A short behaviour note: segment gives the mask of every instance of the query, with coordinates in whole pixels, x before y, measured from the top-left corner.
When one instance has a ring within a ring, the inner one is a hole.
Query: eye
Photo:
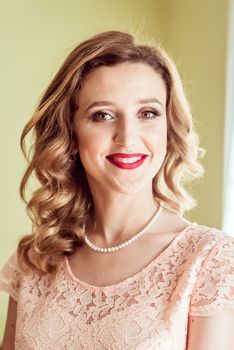
[[[107,113],[103,112],[97,112],[93,114],[90,118],[91,120],[95,122],[99,122],[99,121],[101,122],[106,121],[111,119],[112,117]],[[111,118],[108,119],[104,116],[108,116],[111,117]]]
[[[160,113],[156,111],[148,110],[146,110],[141,113],[142,114],[144,119],[154,119],[158,117],[159,115],[160,117]],[[148,115],[151,114],[151,117],[147,117],[147,113]]]

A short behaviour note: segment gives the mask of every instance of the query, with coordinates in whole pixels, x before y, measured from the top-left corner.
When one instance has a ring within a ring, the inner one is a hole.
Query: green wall
[[[218,0],[214,3],[210,0],[173,0],[117,1],[85,1],[20,0],[0,1],[1,69],[1,95],[2,99],[1,110],[1,192],[2,196],[1,219],[2,226],[0,256],[0,267],[4,263],[15,248],[18,237],[29,231],[31,226],[18,193],[19,183],[26,166],[20,151],[19,140],[22,129],[32,113],[42,92],[66,56],[78,42],[97,32],[111,29],[128,30],[138,33],[140,38],[155,39],[162,43],[174,57],[186,86],[186,90],[194,112],[195,123],[201,136],[201,146],[207,148],[207,154],[203,161],[206,171],[205,177],[191,189],[198,200],[198,207],[186,216],[191,220],[221,229],[223,140],[224,116],[224,84],[226,57],[227,0]],[[0,292],[0,338],[1,340],[6,316],[8,295]]]
[[[192,106],[196,127],[200,135],[201,144],[207,151],[205,156],[202,161],[206,171],[205,176],[195,185],[191,189],[198,201],[198,206],[187,216],[191,219],[221,229],[222,221],[222,204],[223,168],[224,158],[223,154],[224,142],[225,85],[227,44],[227,31],[228,1],[224,0],[198,0],[194,1],[190,0],[166,0],[165,7],[166,21],[167,25],[164,31],[165,46],[174,56],[183,79],[189,100]]]

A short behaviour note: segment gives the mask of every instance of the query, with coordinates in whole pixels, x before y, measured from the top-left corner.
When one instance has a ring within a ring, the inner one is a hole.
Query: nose
[[[136,126],[133,121],[128,120],[124,119],[126,120],[119,121],[119,122],[116,126],[115,134],[114,139],[116,144],[122,146],[126,148],[130,148],[135,146],[136,144],[138,135],[137,134],[137,130]]]

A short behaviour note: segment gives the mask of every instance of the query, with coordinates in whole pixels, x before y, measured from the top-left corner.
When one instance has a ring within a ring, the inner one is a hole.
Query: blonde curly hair
[[[20,196],[26,204],[27,213],[32,221],[32,232],[20,238],[18,243],[17,252],[18,263],[23,272],[27,273],[34,269],[41,273],[55,273],[61,260],[61,256],[72,254],[78,246],[84,244],[83,224],[94,217],[94,207],[84,168],[77,153],[72,164],[69,160],[77,143],[74,128],[74,115],[77,108],[77,95],[87,74],[93,69],[103,65],[109,66],[124,62],[142,62],[147,64],[159,74],[165,83],[167,95],[166,107],[167,121],[167,153],[161,168],[152,180],[153,194],[156,200],[169,209],[183,215],[184,211],[192,209],[197,205],[196,201],[184,188],[184,183],[200,177],[204,174],[204,167],[198,162],[198,158],[203,157],[205,150],[199,147],[199,137],[195,131],[189,105],[175,64],[161,46],[154,43],[136,43],[136,38],[130,33],[115,30],[99,33],[79,44],[68,56],[43,95],[32,117],[24,127],[21,137],[21,147],[24,155],[28,162],[28,166],[20,184]],[[39,182],[39,186],[33,193],[29,201],[26,200],[26,189],[28,182],[33,174]],[[31,130],[33,134],[33,143],[27,153],[24,140]]]

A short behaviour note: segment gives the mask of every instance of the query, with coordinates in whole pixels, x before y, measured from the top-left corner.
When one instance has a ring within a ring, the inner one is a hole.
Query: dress
[[[106,349],[115,350],[186,350],[188,316],[206,316],[213,315],[224,309],[234,309],[234,238],[220,230],[195,223],[191,223],[177,235],[165,250],[139,272],[123,281],[110,286],[99,287],[91,285],[79,280],[72,274],[67,257],[63,255],[56,277],[52,281],[49,275],[39,276],[35,273],[25,276],[18,270],[16,252],[14,252],[0,271],[0,290],[8,292],[18,303],[15,343],[16,350],[66,350],[89,349],[102,350]]]

